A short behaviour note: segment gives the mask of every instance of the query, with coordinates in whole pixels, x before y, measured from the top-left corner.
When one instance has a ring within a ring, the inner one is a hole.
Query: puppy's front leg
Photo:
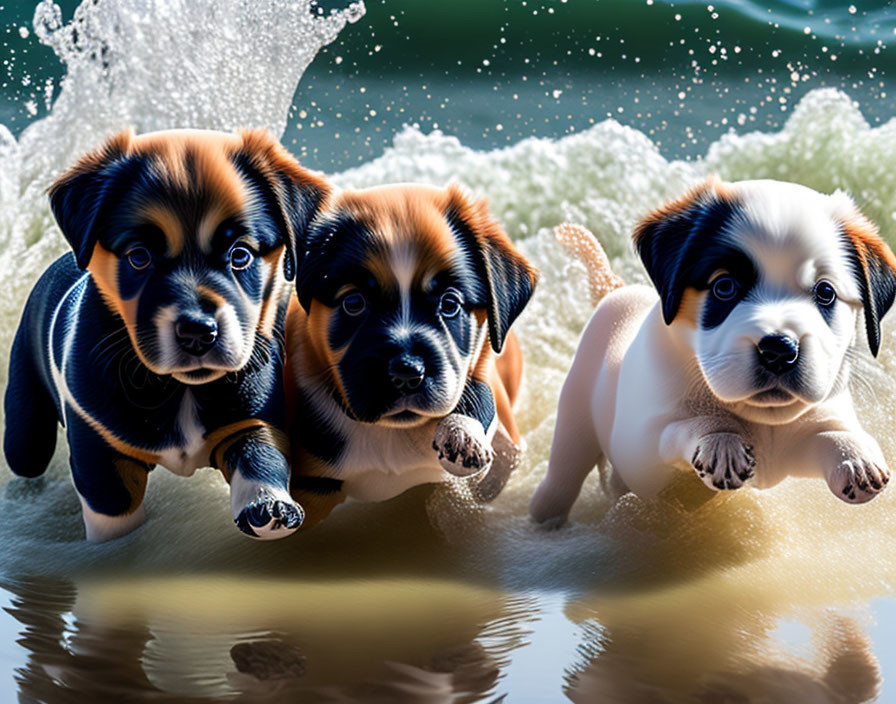
[[[439,463],[447,472],[460,477],[473,476],[489,469],[494,459],[494,452],[491,443],[497,421],[495,401],[490,387],[486,383],[471,378],[465,386],[460,400],[454,411],[443,419],[437,427],[433,442],[433,449],[439,452]]]
[[[871,500],[886,487],[890,477],[890,473],[882,452],[875,439],[863,432],[830,431],[817,434],[812,439],[812,458],[822,470],[832,492],[840,499],[848,503],[863,503]]]
[[[735,422],[725,417],[700,416],[671,423],[663,430],[660,440],[660,455],[665,463],[671,465],[684,461],[690,464],[707,487],[714,490],[738,489],[753,476],[756,463],[752,444],[747,441]]]
[[[87,541],[102,542],[128,534],[141,525],[146,517],[143,501],[149,473],[155,465],[123,454],[112,447],[73,410],[69,409],[67,429],[73,482],[82,504],[82,513]]]
[[[290,534],[300,527],[304,518],[304,511],[289,495],[289,465],[286,457],[268,428],[261,428],[240,436],[216,450],[213,457],[220,458],[216,463],[225,473],[231,485],[231,501],[234,521],[243,532],[251,537],[266,539],[280,538]]]

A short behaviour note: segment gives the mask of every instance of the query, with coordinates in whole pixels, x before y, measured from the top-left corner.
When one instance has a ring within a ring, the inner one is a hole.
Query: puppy
[[[490,499],[504,486],[521,440],[511,410],[521,382],[522,356],[510,327],[533,293],[537,275],[489,213],[484,202],[471,202],[460,190],[401,184],[341,194],[311,228],[287,321],[287,357],[292,387],[290,406],[294,411],[290,434],[294,451],[292,495],[306,509],[306,528],[322,519],[347,496],[369,501],[386,500],[418,484],[443,481],[448,475],[469,476],[492,470],[479,486],[480,499]]]
[[[74,484],[81,499],[87,539],[97,541],[125,534],[144,521],[143,499],[149,471],[158,463],[183,476],[207,464],[221,469],[231,484],[233,517],[241,530],[252,537],[281,538],[300,526],[303,512],[288,495],[289,470],[282,382],[284,317],[296,268],[296,244],[328,193],[328,185],[305,170],[266,132],[249,130],[234,134],[180,130],[136,136],[128,131],[116,135],[61,176],[49,191],[53,213],[72,249],[44,272],[29,298],[13,344],[5,403],[5,455],[13,473],[33,478],[45,470],[55,447],[57,421],[66,428]]]
[[[676,467],[693,470],[711,490],[734,490],[750,481],[756,488],[772,487],[788,475],[824,477],[835,496],[849,503],[867,502],[885,488],[890,474],[878,443],[859,426],[848,387],[858,311],[862,310],[869,347],[876,356],[880,343],[880,319],[892,305],[896,288],[896,257],[846,194],[823,195],[799,185],[770,181],[750,181],[728,184],[712,179],[650,215],[635,228],[634,243],[655,288],[626,285],[603,298],[585,329],[561,396],[548,471],[531,502],[531,514],[537,522],[564,520],[590,469],[609,460],[614,470],[607,483],[614,494],[630,490],[643,497],[652,497],[666,485]]]

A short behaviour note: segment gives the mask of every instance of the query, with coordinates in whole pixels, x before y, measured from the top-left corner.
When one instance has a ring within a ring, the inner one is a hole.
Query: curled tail
[[[564,223],[554,228],[554,233],[557,240],[581,261],[587,269],[589,289],[592,305],[596,306],[603,297],[610,292],[624,285],[624,281],[613,272],[610,262],[603,248],[595,236],[583,226],[570,223]]]

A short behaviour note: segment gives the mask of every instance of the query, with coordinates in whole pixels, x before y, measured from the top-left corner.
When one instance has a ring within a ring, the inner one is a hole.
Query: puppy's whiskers
[[[852,347],[847,349],[845,360],[850,366],[849,382],[851,387],[858,390],[861,396],[872,403],[876,403],[879,399],[879,390],[886,387],[885,380],[881,379],[882,374],[876,364],[861,350]]]
[[[88,361],[91,360],[101,361],[104,356],[113,351],[124,342],[130,343],[126,326],[122,326],[104,336],[92,347],[87,356]]]

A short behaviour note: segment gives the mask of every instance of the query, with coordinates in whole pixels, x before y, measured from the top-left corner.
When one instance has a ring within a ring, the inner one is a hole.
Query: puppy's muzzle
[[[423,383],[425,376],[425,365],[423,360],[419,357],[405,353],[397,356],[390,360],[388,367],[388,374],[393,385],[401,394],[410,394],[417,390]]]
[[[789,371],[795,367],[799,358],[799,344],[797,340],[787,335],[773,334],[765,336],[759,340],[757,347],[760,363],[763,368],[773,374],[780,375]]]
[[[175,323],[175,337],[180,348],[188,354],[195,356],[201,356],[210,350],[215,344],[218,338],[218,328],[216,320],[213,316],[205,314],[182,314]]]

